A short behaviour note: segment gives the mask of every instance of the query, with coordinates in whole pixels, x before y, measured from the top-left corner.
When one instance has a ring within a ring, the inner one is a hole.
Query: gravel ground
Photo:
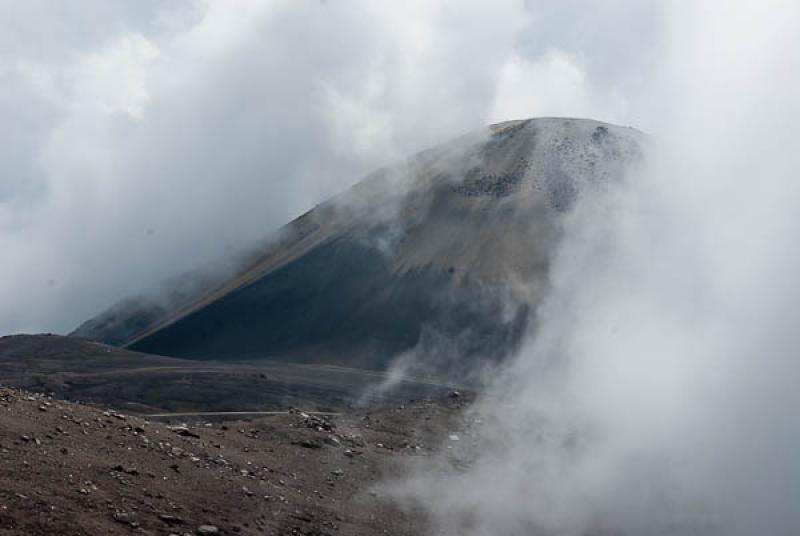
[[[383,494],[380,484],[397,476],[407,464],[436,452],[459,425],[466,397],[416,401],[401,405],[334,416],[315,416],[298,411],[238,421],[159,422],[11,388],[0,388],[0,535],[232,534],[363,535],[417,535],[425,532],[424,520],[399,509]]]

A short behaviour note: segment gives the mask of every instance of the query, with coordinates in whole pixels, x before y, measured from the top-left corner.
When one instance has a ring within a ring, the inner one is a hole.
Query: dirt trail
[[[341,412],[326,412],[297,410],[298,411],[235,411],[213,412],[186,412],[170,413],[152,414],[144,416],[148,419],[176,419],[188,417],[243,417],[250,416],[254,417],[261,416],[289,415],[294,413],[298,413],[309,415],[324,416],[328,417],[333,416],[342,416]]]

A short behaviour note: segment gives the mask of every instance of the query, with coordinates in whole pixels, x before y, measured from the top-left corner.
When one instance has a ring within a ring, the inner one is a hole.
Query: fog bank
[[[391,490],[431,515],[434,534],[485,535],[537,534],[780,535],[800,532],[800,465],[795,458],[800,446],[800,423],[796,418],[799,337],[793,323],[800,313],[800,293],[796,281],[798,258],[793,243],[800,221],[797,91],[800,52],[794,40],[800,23],[799,8],[786,1],[754,5],[702,2],[663,7],[663,70],[650,91],[651,102],[663,111],[645,169],[632,173],[620,187],[581,200],[571,214],[550,275],[551,290],[539,314],[541,324],[515,360],[476,405],[463,439],[469,443],[455,469],[447,461],[451,451]]]

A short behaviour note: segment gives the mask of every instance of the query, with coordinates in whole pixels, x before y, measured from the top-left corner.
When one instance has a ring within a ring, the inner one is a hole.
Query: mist
[[[800,465],[795,458],[800,446],[800,422],[796,419],[799,336],[795,327],[800,295],[795,281],[799,259],[792,242],[800,225],[797,142],[800,51],[795,38],[800,22],[798,7],[788,2],[744,3],[701,2],[663,6],[660,17],[664,37],[659,61],[664,68],[641,98],[664,112],[656,121],[644,168],[631,172],[618,187],[581,198],[564,223],[564,237],[551,267],[549,293],[538,313],[541,323],[504,373],[489,379],[490,388],[475,404],[461,433],[468,443],[412,470],[406,482],[386,484],[395,496],[429,513],[433,534],[488,535],[538,534],[773,535],[800,533]]]
[[[4,30],[0,39],[0,107],[6,123],[0,153],[0,333],[50,331],[65,332],[126,296],[159,287],[160,282],[247,248],[293,218],[354,184],[370,171],[488,123],[501,93],[503,67],[523,54],[519,43],[533,23],[528,7],[518,1],[460,3],[457,10],[446,2],[336,2],[271,0],[234,2],[189,1],[172,3],[87,0],[54,8],[50,2],[3,2],[0,15]]]

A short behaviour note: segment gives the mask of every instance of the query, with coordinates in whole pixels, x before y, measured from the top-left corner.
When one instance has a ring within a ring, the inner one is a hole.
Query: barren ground
[[[424,520],[400,511],[383,494],[380,483],[392,479],[412,457],[433,455],[448,431],[457,429],[464,398],[412,402],[401,406],[326,418],[297,412],[248,420],[207,422],[199,419],[184,426],[153,421],[10,388],[0,388],[0,535],[196,534],[202,525],[216,526],[218,534],[391,535],[417,535],[424,532]]]

